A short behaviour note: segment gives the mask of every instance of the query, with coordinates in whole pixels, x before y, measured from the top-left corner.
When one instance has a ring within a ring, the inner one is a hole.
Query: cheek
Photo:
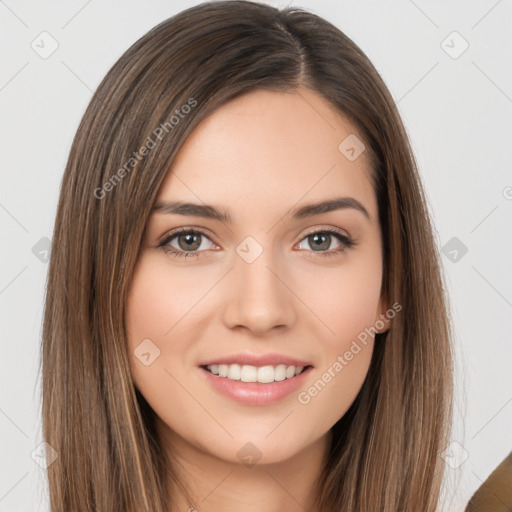
[[[191,319],[194,315],[194,308],[199,300],[211,287],[215,280],[211,273],[202,275],[201,269],[194,269],[194,279],[190,278],[190,273],[178,268],[173,270],[171,265],[164,259],[149,255],[141,258],[134,275],[128,298],[126,319],[130,342],[132,348],[146,338],[158,340],[166,346],[173,346],[179,348],[179,344],[168,342],[175,338],[186,325],[190,330]]]
[[[343,417],[354,401],[362,386],[367,376],[373,350],[373,339],[369,339],[365,344],[357,341],[346,345],[347,350],[341,350],[337,353],[333,354],[328,363],[316,371],[314,376],[307,385],[300,392],[297,397],[300,409],[299,414],[303,416],[305,422],[310,422],[309,427],[313,431],[321,426],[322,430],[326,431],[334,425],[339,419]]]
[[[324,425],[328,428],[344,415],[356,397],[367,375],[373,351],[375,330],[381,292],[382,269],[378,251],[352,260],[336,269],[316,271],[302,289],[302,296],[320,320],[316,322],[316,336],[321,342],[321,358],[313,376],[308,384],[297,397],[298,401],[310,417],[317,418],[322,417]]]
[[[201,290],[194,289],[195,280],[185,279],[183,272],[169,276],[169,265],[165,269],[159,259],[144,255],[140,260],[135,270],[127,300],[126,323],[130,363],[133,380],[140,391],[151,402],[155,394],[170,388],[172,381],[166,371],[184,350],[184,344],[177,342],[181,336],[179,331],[187,325],[187,315]],[[195,288],[202,288],[198,284]]]
[[[358,253],[353,253],[337,267],[323,268],[319,267],[312,271],[303,271],[300,278],[300,295],[304,302],[317,318],[317,337],[321,339],[326,352],[332,357],[333,353],[343,352],[348,349],[352,340],[359,335],[364,336],[365,329],[373,326],[378,318],[379,304],[381,293],[382,270],[379,251],[362,251]]]

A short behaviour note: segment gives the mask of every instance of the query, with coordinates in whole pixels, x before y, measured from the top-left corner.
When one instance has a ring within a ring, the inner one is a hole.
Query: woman
[[[365,54],[334,25],[298,8],[279,9],[245,1],[201,3],[161,23],[133,45],[110,70],[93,97],[76,134],[63,179],[53,238],[43,333],[43,436],[60,456],[48,469],[51,510],[201,511],[266,510],[434,511],[438,507],[451,414],[452,368],[450,325],[435,239],[414,157],[391,95]]]

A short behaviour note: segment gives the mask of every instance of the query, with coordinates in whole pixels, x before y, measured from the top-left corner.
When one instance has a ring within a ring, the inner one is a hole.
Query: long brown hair
[[[296,7],[278,8],[253,2],[232,0],[204,3],[188,9],[159,24],[130,47],[112,67],[93,96],[74,138],[62,183],[54,230],[46,296],[42,342],[42,414],[44,438],[59,455],[48,469],[51,511],[140,511],[163,512],[168,510],[166,478],[173,475],[173,462],[164,456],[154,426],[154,412],[132,383],[124,319],[127,294],[149,215],[160,187],[181,145],[200,121],[229,100],[257,88],[292,93],[300,84],[318,93],[357,127],[373,159],[372,178],[378,202],[383,244],[383,272],[382,292],[389,302],[403,305],[387,333],[378,334],[368,375],[354,403],[333,428],[331,451],[317,488],[318,510],[362,512],[435,511],[440,498],[444,464],[440,455],[449,437],[452,407],[452,363],[451,328],[438,252],[416,163],[405,130],[393,100],[381,77],[361,49],[337,28],[320,17]]]

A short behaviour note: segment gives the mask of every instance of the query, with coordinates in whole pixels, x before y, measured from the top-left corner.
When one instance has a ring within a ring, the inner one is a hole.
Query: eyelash
[[[165,236],[160,242],[157,247],[162,249],[165,253],[170,254],[175,257],[198,257],[203,251],[184,251],[178,250],[168,245],[170,241],[180,234],[199,234],[204,236],[211,241],[206,232],[198,228],[180,228]],[[301,241],[310,236],[317,234],[327,234],[335,236],[342,244],[340,248],[328,251],[312,251],[323,257],[336,255],[344,252],[357,244],[354,240],[338,231],[331,228],[323,228],[306,234],[300,241]]]

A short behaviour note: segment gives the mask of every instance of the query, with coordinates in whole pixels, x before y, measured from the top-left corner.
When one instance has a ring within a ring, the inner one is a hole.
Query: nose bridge
[[[230,327],[242,325],[255,332],[264,332],[275,326],[288,325],[294,320],[293,295],[284,283],[287,276],[281,276],[279,270],[280,266],[274,255],[274,251],[269,247],[264,248],[254,237],[246,237],[236,249],[237,253],[234,260],[234,267],[230,284],[233,288],[230,297],[230,301],[225,310],[225,321]]]

